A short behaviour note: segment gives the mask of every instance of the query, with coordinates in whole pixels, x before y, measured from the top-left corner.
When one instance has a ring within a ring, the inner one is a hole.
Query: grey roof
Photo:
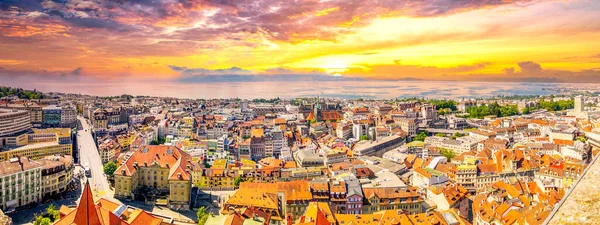
[[[358,195],[362,197],[364,197],[364,196],[362,192],[362,188],[360,182],[354,175],[350,175],[350,176],[343,177],[344,180],[347,186],[347,192],[346,196]]]

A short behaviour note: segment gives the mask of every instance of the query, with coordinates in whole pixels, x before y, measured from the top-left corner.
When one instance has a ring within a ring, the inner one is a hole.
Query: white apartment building
[[[24,206],[41,200],[42,196],[42,176],[41,172],[43,167],[40,163],[24,157],[19,158],[12,158],[7,161],[0,162],[0,209],[4,210]]]

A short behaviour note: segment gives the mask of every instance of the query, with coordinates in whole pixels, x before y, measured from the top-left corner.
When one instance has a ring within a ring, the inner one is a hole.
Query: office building
[[[29,112],[27,111],[11,109],[0,109],[0,138],[3,137],[10,136],[29,130],[31,127],[31,121]]]
[[[61,107],[59,107],[55,105],[53,105],[42,108],[43,124],[44,127],[56,127],[60,126],[61,120],[61,115],[62,111]]]

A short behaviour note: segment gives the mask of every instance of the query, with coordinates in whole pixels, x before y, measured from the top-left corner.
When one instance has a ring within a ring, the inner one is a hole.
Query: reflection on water
[[[252,82],[238,83],[234,82],[218,83],[192,83],[188,84],[171,82],[153,83],[128,82],[98,83],[65,83],[31,82],[16,84],[0,84],[1,85],[16,86],[28,89],[35,89],[46,92],[63,92],[105,96],[125,94],[189,98],[271,98],[278,97],[283,98],[306,97],[315,96],[319,94],[326,97],[341,98],[393,98],[414,97],[437,98],[462,98],[487,97],[501,95],[540,95],[551,94],[555,92],[544,89],[556,87],[562,84],[538,83],[479,82],[468,82],[436,81],[432,82],[414,81],[340,81],[317,82],[304,81],[300,82]]]

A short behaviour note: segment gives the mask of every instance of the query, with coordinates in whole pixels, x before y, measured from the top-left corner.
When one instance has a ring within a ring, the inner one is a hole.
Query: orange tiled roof
[[[571,146],[574,145],[574,141],[572,140],[567,140],[555,139],[553,140],[554,144],[561,145],[567,145]]]
[[[374,196],[377,196],[378,198],[387,199],[395,199],[404,198],[408,198],[417,197],[419,196],[414,187],[409,187],[405,189],[391,188],[363,188],[363,192],[366,198],[370,198]]]
[[[89,184],[86,184],[79,204],[75,209],[71,211],[66,215],[63,216],[53,224],[58,225],[118,225],[122,224],[137,225],[157,225],[161,224],[162,220],[151,215],[142,210],[136,211],[136,215],[130,215],[130,221],[126,221],[112,213],[118,206],[118,204],[109,201],[105,199],[100,199],[95,205],[94,203],[92,193]]]
[[[192,157],[190,155],[176,147],[172,146],[166,146],[162,145],[158,146],[152,145],[146,145],[141,147],[131,155],[129,159],[114,172],[117,174],[127,176],[131,176],[141,167],[146,167],[154,165],[158,165],[162,168],[170,168],[169,180],[191,180],[191,172],[196,169],[200,169],[200,166],[196,163],[192,161]]]

